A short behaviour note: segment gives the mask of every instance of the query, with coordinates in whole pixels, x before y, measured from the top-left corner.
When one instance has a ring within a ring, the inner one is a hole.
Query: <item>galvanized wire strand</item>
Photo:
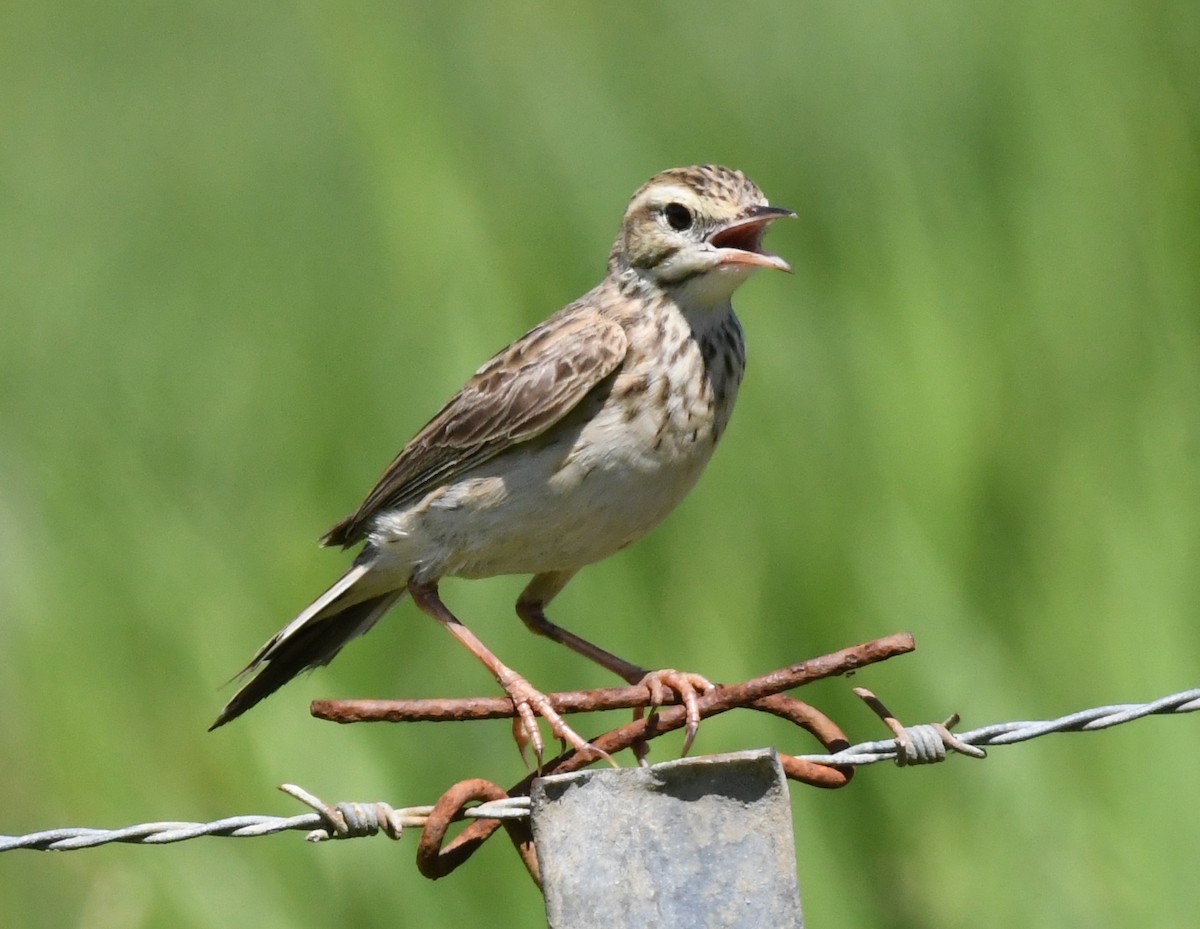
[[[1058,732],[1098,731],[1153,715],[1184,714],[1200,710],[1200,689],[1193,689],[1164,697],[1151,703],[1109,705],[1081,711],[1047,721],[1019,721],[993,724],[953,735],[946,747],[964,754],[969,753],[951,743],[958,742],[978,750],[985,746],[1009,745]],[[897,739],[859,743],[834,754],[799,755],[800,759],[822,764],[863,766],[884,761],[895,761],[899,764],[931,763],[943,760],[945,753],[930,752],[930,757],[910,757],[899,751]],[[919,745],[928,744],[928,726],[904,727]],[[933,729],[942,728],[933,723]]]
[[[162,845],[205,836],[251,837],[305,829],[309,841],[360,837],[381,832],[398,839],[404,827],[423,827],[434,807],[426,806],[395,808],[385,803],[345,803],[329,806],[302,789],[284,784],[283,791],[314,808],[314,812],[288,817],[249,815],[230,817],[206,823],[186,822],[154,822],[111,830],[88,828],[61,828],[19,836],[0,835],[0,852],[22,849],[65,851],[116,843]],[[1153,715],[1181,714],[1200,711],[1200,688],[1169,695],[1151,703],[1110,705],[1086,710],[1047,721],[1025,721],[998,723],[951,736],[943,723],[903,727],[913,746],[909,752],[899,748],[897,739],[861,743],[834,754],[796,756],[803,760],[832,765],[865,765],[889,760],[907,764],[930,763],[945,759],[946,749],[981,756],[981,746],[1009,745],[1057,732],[1097,731]],[[489,802],[463,810],[462,816],[480,819],[517,819],[529,816],[529,797],[517,796]]]
[[[329,808],[302,789],[284,784],[280,789],[316,808],[314,812],[288,817],[249,815],[230,817],[206,823],[190,822],[153,822],[112,830],[69,827],[18,836],[0,836],[0,852],[22,849],[61,851],[89,848],[112,843],[159,845],[207,836],[230,837],[253,837],[293,830],[305,830],[309,841],[362,837],[382,832],[398,840],[403,827],[423,827],[433,809],[432,805],[394,808],[384,803],[343,803]],[[514,797],[482,804],[462,811],[465,817],[497,819],[523,818],[528,816],[529,797]]]

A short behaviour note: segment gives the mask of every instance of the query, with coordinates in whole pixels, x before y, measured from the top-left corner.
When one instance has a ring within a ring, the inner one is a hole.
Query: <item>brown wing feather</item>
[[[533,438],[560,420],[624,360],[628,341],[620,325],[575,303],[543,322],[488,361],[407,445],[385,471],[357,511],[338,523],[322,539],[322,544],[350,546],[364,537],[366,524],[379,510],[409,503],[516,444]]]

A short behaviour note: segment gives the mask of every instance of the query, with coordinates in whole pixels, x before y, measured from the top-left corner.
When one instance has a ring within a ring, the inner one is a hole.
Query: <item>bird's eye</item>
[[[671,202],[664,207],[664,215],[669,225],[676,231],[683,231],[689,228],[693,222],[693,218],[691,212],[683,205],[677,202]]]

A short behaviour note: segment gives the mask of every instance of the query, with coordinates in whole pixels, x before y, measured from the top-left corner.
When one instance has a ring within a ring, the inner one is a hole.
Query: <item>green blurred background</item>
[[[710,159],[741,168],[801,220],[774,229],[769,245],[795,264],[795,277],[762,274],[738,293],[751,361],[735,421],[701,486],[658,533],[575,580],[551,615],[629,658],[734,680],[903,628],[917,634],[918,653],[857,675],[911,723],[962,712],[965,727],[1155,697],[1200,684],[1200,14],[1195,2],[816,3],[673,4],[534,8],[525,4],[6,4],[0,25],[0,832],[295,810],[273,785],[295,781],[326,798],[425,803],[463,776],[513,783],[524,773],[505,725],[337,728],[308,718],[312,697],[492,694],[495,684],[442,630],[405,603],[368,638],[218,734],[203,731],[231,690],[220,685],[344,565],[314,539],[355,505],[397,448],[488,355],[597,280],[628,195],[658,169]],[[812,927],[1193,927],[1199,843],[1200,717],[1183,717],[1040,741],[928,770],[869,769],[842,793],[793,789],[803,906]],[[0,858],[0,924],[17,927],[539,926],[541,902],[509,849],[493,842],[462,872],[434,885],[414,872],[415,837],[312,848],[295,836]],[[546,689],[607,685],[603,672],[526,632],[510,609],[524,578],[445,584],[447,601],[502,656]],[[785,726],[744,716],[706,722],[696,748],[703,753],[767,745],[808,750]],[[805,692],[860,740],[883,732],[838,679]]]

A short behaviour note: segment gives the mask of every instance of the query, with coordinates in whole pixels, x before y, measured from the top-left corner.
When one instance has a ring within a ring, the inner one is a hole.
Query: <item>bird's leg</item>
[[[523,677],[501,662],[441,601],[436,582],[425,584],[409,581],[408,590],[418,608],[438,621],[486,666],[513,702],[525,734],[532,746],[540,769],[543,753],[543,745],[535,715],[541,715],[550,725],[555,737],[563,740],[579,752],[612,761],[608,754],[585,740],[567,725],[546,696],[535,688]]]
[[[686,708],[687,720],[682,753],[686,755],[698,730],[700,719],[697,697],[714,689],[714,685],[701,675],[669,669],[649,671],[610,652],[551,622],[545,615],[545,607],[563,588],[575,571],[547,572],[535,576],[519,597],[516,606],[517,614],[531,631],[563,645],[610,670],[631,684],[646,686],[650,691],[652,707],[658,707],[664,702],[667,690],[676,691]],[[634,749],[640,763],[645,757],[645,744]],[[636,710],[635,719],[641,717],[641,710]]]

